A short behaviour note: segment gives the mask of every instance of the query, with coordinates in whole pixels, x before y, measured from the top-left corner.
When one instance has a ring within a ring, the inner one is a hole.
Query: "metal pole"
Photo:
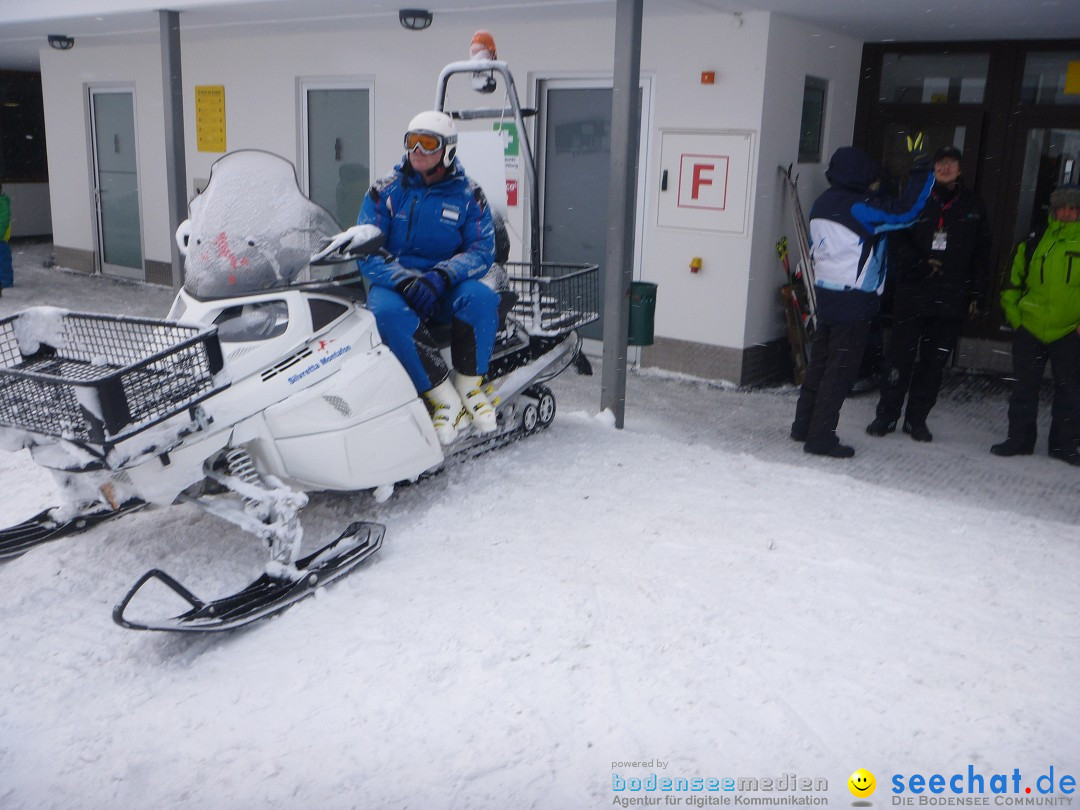
[[[163,88],[165,155],[170,230],[173,235],[187,214],[186,177],[186,158],[184,136],[183,97],[179,16],[179,12],[160,9],[159,14]],[[174,238],[170,238],[173,288],[178,291],[183,283],[183,262]]]
[[[622,429],[624,422],[630,290],[633,270],[637,154],[639,149],[640,109],[639,99],[641,35],[643,0],[617,0],[611,135],[611,158],[605,275],[601,409],[611,409],[616,427]]]

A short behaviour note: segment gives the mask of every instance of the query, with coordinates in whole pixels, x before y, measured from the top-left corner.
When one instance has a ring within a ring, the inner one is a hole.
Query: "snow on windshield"
[[[190,202],[190,218],[181,225],[177,235],[186,239],[185,288],[198,298],[219,298],[283,287],[297,280],[306,280],[300,275],[308,268],[308,258],[340,229],[331,214],[301,194],[293,166],[289,161],[268,152],[245,150],[227,154],[213,165],[208,187]]]

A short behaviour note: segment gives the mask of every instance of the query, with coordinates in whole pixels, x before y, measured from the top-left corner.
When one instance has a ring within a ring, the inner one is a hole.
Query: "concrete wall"
[[[703,12],[688,16],[650,10],[644,19],[641,69],[649,83],[651,115],[639,165],[643,188],[636,277],[659,284],[656,318],[660,365],[708,376],[739,379],[742,349],[782,337],[783,324],[775,290],[782,279],[773,247],[788,209],[781,207],[776,166],[796,159],[804,74],[830,79],[827,150],[849,140],[854,110],[861,44],[765,12]],[[441,18],[427,32],[407,32],[395,23],[344,23],[337,29],[268,36],[246,29],[218,31],[187,29],[181,16],[188,193],[220,155],[196,151],[194,86],[225,85],[228,149],[261,148],[300,162],[298,80],[318,77],[372,81],[375,127],[373,177],[385,172],[401,157],[400,134],[415,111],[432,105],[437,75],[444,64],[466,57],[472,32],[483,26],[495,32],[500,57],[508,60],[525,103],[534,103],[538,79],[562,77],[610,78],[614,39],[613,9],[590,8],[532,13],[528,22],[497,12]],[[117,47],[87,45],[65,52],[42,50],[41,59],[52,191],[53,234],[58,248],[94,250],[85,96],[89,83],[125,82],[135,87],[145,258],[154,263],[169,261],[171,237],[165,195],[163,112],[158,43],[150,40]],[[754,133],[747,233],[737,234],[657,227],[660,132],[671,130],[744,130]],[[803,168],[808,202],[823,183],[817,166]],[[523,204],[510,230],[526,235]],[[704,260],[701,273],[691,274],[688,261],[697,255]],[[715,70],[716,84],[701,84],[700,73]]]
[[[775,245],[781,235],[787,235],[793,256],[797,251],[791,207],[778,167],[794,164],[793,172],[799,175],[800,202],[807,216],[814,199],[828,186],[824,174],[830,156],[837,147],[851,145],[863,43],[833,34],[789,18],[773,15],[770,23],[764,97],[751,272],[748,281],[744,346],[754,346],[786,333],[777,291],[783,277]],[[821,163],[798,164],[799,129],[805,78],[809,75],[828,81]]]

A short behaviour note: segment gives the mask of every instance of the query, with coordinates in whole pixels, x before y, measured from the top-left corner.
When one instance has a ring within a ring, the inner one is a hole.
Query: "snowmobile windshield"
[[[227,154],[213,164],[208,185],[189,205],[190,217],[178,228],[177,239],[185,258],[185,289],[200,300],[226,298],[284,288],[296,282],[325,279],[344,270],[309,266],[309,257],[341,230],[331,213],[305,197],[299,189],[293,164],[283,158],[265,151],[245,150]]]

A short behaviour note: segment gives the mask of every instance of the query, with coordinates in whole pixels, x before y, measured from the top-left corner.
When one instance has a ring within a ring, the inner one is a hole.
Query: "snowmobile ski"
[[[202,601],[172,577],[159,569],[153,569],[145,573],[113,610],[113,619],[119,625],[128,629],[185,632],[211,632],[232,630],[283,611],[296,602],[312,594],[319,588],[347,574],[381,547],[386,528],[381,524],[359,521],[353,523],[334,541],[296,562],[295,573],[288,576],[274,576],[266,572],[237,593],[209,602]],[[173,617],[154,620],[135,619],[125,615],[131,601],[151,579],[163,584],[191,606],[190,610]]]
[[[53,509],[47,509],[21,523],[0,530],[0,560],[7,560],[19,556],[34,547],[43,543],[86,531],[104,522],[112,520],[142,508],[147,504],[139,499],[131,499],[122,504],[116,509],[106,507],[65,520],[57,520],[52,517]]]

